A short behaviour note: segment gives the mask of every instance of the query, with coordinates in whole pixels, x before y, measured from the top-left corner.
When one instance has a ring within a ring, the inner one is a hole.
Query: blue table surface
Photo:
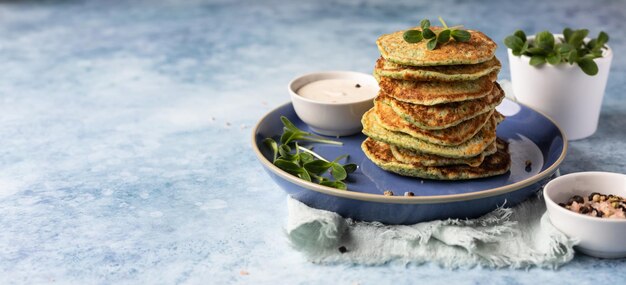
[[[594,170],[626,172],[626,57],[620,56],[626,48],[626,3],[618,1],[395,1],[388,3],[373,1],[66,1],[1,1],[0,6],[0,283],[203,284],[399,284],[425,282],[432,284],[491,283],[500,284],[562,282],[579,284],[620,283],[626,278],[626,260],[601,260],[580,255],[559,270],[463,269],[449,271],[432,264],[420,265],[388,264],[384,266],[314,265],[290,247],[285,237],[286,196],[263,171],[250,148],[251,128],[264,113],[287,101],[286,83],[296,75],[317,70],[352,70],[370,73],[379,55],[374,41],[379,35],[417,24],[421,18],[442,16],[449,23],[481,30],[501,44],[496,54],[504,64],[499,78],[510,78],[502,38],[519,28],[532,32],[548,29],[558,33],[564,26],[589,27],[593,35],[604,29],[611,35],[610,45],[616,50],[597,133],[589,139],[573,142],[561,169],[563,173]]]

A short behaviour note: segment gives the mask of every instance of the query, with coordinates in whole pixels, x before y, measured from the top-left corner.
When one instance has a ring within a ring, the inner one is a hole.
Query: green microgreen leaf
[[[568,55],[567,59],[570,64],[572,64],[578,61],[578,52],[575,50],[571,50],[568,54]]]
[[[514,35],[513,35],[505,38],[504,42],[506,46],[512,50],[513,52],[517,52],[520,53],[524,45],[524,41],[518,37]]]
[[[347,178],[347,173],[346,171],[341,164],[336,163],[332,163],[331,168],[331,174],[335,180],[343,180]]]
[[[443,44],[448,42],[450,38],[450,30],[447,29],[440,32],[437,37],[437,42]]]
[[[349,174],[354,172],[358,168],[356,164],[352,163],[348,164],[343,165],[344,170]]]
[[[598,39],[591,39],[586,45],[587,48],[593,50],[601,49],[602,45],[598,45],[597,40]]]
[[[543,64],[547,61],[546,60],[545,56],[539,55],[534,55],[536,56],[532,56],[530,60],[530,65],[536,66],[539,65]]]
[[[283,144],[285,144],[289,143],[294,140],[298,138],[299,134],[299,132],[287,129],[288,128],[285,128],[283,133],[280,138],[280,142]]]
[[[303,164],[307,164],[305,163],[313,161],[315,160],[315,157],[309,153],[305,152],[299,154],[300,158],[300,162]],[[304,150],[304,148],[301,148],[301,150]]]
[[[342,145],[343,143],[312,134],[313,133],[306,132],[299,129],[290,121],[284,116],[281,116],[281,120],[284,126],[283,130],[283,134],[281,135],[280,142],[283,144],[287,144],[295,140],[307,141],[339,145]]]
[[[521,30],[516,30],[513,35],[517,37],[521,40],[523,41],[521,42],[526,42],[527,40],[527,38],[525,32]]]
[[[294,131],[299,131],[299,130],[289,119],[284,116],[281,116],[280,119],[284,126],[284,128]]]
[[[589,54],[593,57],[591,58],[598,58],[602,57],[602,51],[598,51],[600,50],[596,51],[593,51]]]
[[[428,39],[432,39],[436,37],[436,35],[431,29],[427,28],[426,28],[422,30],[422,32],[423,38]]]
[[[422,21],[421,19],[420,26],[422,30],[430,28],[430,21],[427,19],[423,19]]]
[[[307,181],[312,182],[312,179],[308,171],[305,170],[298,174],[298,178],[299,177],[302,179]]]
[[[282,159],[278,159],[274,162],[274,166],[275,165],[281,169],[293,175],[297,175],[303,173],[304,169],[294,162]]]
[[[268,148],[272,151],[272,158],[273,156],[272,162],[276,161],[278,153],[278,147],[277,143],[274,139],[270,138],[265,138],[262,143]]]
[[[596,63],[591,59],[587,58],[581,58],[577,63],[584,73],[592,76],[597,74],[598,72],[598,67]]]
[[[601,46],[604,46],[609,40],[609,35],[603,31],[601,31],[598,36],[597,39],[597,44]]]
[[[546,57],[546,61],[550,64],[552,65],[556,65],[560,63],[561,61],[561,54],[559,53],[551,53]]]
[[[333,163],[320,160],[315,160],[305,163],[303,167],[308,171],[314,174],[319,175],[320,175],[329,170]]]
[[[407,30],[403,35],[404,40],[409,43],[416,43],[420,42],[423,39],[422,32],[417,30]]]
[[[570,40],[573,33],[573,30],[569,28],[565,28],[563,31],[564,40],[566,43]]]
[[[543,31],[538,33],[537,33],[535,37],[535,42],[536,46],[542,49],[547,52],[551,52],[554,48],[555,42],[554,36],[548,31]]]
[[[580,29],[582,30],[578,30],[574,31],[567,42],[573,46],[577,47],[581,45],[588,34],[590,32],[586,29]]]
[[[302,147],[301,146],[300,150],[309,154],[310,154],[317,159],[328,162],[326,159],[321,156],[310,149],[309,149]]]
[[[466,42],[470,40],[471,36],[471,35],[468,31],[464,30],[452,30],[451,33],[452,38],[459,42]]]
[[[327,186],[343,190],[345,190],[347,189],[346,184],[340,181],[334,181],[324,180],[326,181],[321,181],[320,184],[321,185]]]
[[[437,44],[437,39],[435,38],[430,39],[427,43],[427,49],[429,50],[433,50],[435,49]]]
[[[286,158],[290,158],[292,157],[291,153],[291,149],[288,144],[283,144],[278,147],[278,151],[281,157]]]
[[[529,47],[528,50],[531,54],[538,55],[547,55],[547,51],[541,48],[537,47]]]
[[[556,48],[559,53],[569,53],[573,48],[572,46],[566,43],[559,43],[558,45],[557,43],[557,48]]]
[[[521,51],[520,52],[521,54],[525,54],[528,53],[529,44],[530,44],[527,40],[522,47]]]

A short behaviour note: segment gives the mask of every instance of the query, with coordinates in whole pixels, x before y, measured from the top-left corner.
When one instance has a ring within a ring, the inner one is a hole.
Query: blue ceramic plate
[[[497,128],[497,136],[508,141],[512,160],[511,170],[507,173],[499,176],[474,180],[452,181],[440,181],[406,177],[384,171],[376,166],[365,156],[360,147],[362,142],[366,137],[361,134],[337,138],[345,144],[341,146],[318,144],[313,145],[316,152],[331,160],[343,154],[349,154],[349,162],[355,163],[359,166],[357,171],[349,175],[347,182],[348,190],[340,190],[305,181],[280,170],[271,163],[271,151],[262,144],[263,139],[269,137],[277,138],[282,132],[281,115],[287,116],[299,129],[308,130],[307,126],[296,115],[291,103],[283,105],[269,113],[261,119],[253,131],[253,148],[258,158],[271,178],[294,198],[312,207],[337,212],[343,216],[359,220],[384,222],[390,224],[408,224],[424,221],[449,218],[471,218],[480,216],[502,205],[512,206],[521,202],[533,194],[548,181],[564,158],[567,150],[567,142],[561,130],[551,119],[528,107],[506,99],[497,109],[507,117]],[[392,190],[396,196],[383,196],[385,190]],[[415,197],[404,197],[403,194],[409,191],[415,193]],[[526,160],[531,162],[530,167],[526,167]]]

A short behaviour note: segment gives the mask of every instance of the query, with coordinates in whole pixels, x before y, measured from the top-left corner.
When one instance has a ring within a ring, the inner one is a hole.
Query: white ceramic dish
[[[570,140],[582,139],[592,135],[597,129],[601,106],[609,74],[610,67],[613,55],[610,47],[603,51],[603,57],[594,60],[598,67],[598,74],[591,76],[584,73],[577,64],[571,65],[567,63],[562,63],[557,65],[545,64],[536,67],[529,64],[530,56],[514,56],[509,48],[508,55],[513,92],[516,100],[546,114],[556,121],[563,129]],[[554,35],[559,39],[562,35]],[[535,37],[531,36],[527,38],[531,40]]]
[[[315,132],[323,135],[334,136],[345,136],[355,134],[361,131],[362,127],[361,122],[362,115],[368,110],[373,107],[373,100],[377,94],[378,86],[376,81],[373,76],[363,73],[348,71],[327,71],[306,74],[296,78],[289,83],[288,88],[295,111],[299,118],[304,122]],[[300,88],[309,83],[326,79],[349,79],[354,80],[362,85],[368,85],[375,86],[376,92],[372,92],[371,97],[359,101],[347,103],[330,103],[315,101],[301,96],[296,93]]]
[[[549,182],[545,187],[543,192],[550,220],[555,227],[569,236],[578,240],[577,250],[588,255],[604,258],[619,258],[626,257],[626,219],[612,219],[592,217],[573,212],[558,205],[565,202],[574,195],[587,196],[593,192],[604,194],[611,194],[626,197],[626,175],[622,174],[605,172],[581,172],[561,176]]]

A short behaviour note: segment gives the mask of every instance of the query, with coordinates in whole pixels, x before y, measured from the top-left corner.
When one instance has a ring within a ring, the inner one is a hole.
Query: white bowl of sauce
[[[617,173],[601,172],[580,172],[561,176],[550,181],[544,188],[543,193],[550,222],[558,229],[570,237],[579,241],[575,249],[588,255],[603,258],[621,258],[626,257],[626,218],[598,217],[594,215],[578,213],[564,207],[563,204],[568,203],[568,199],[577,195],[579,199],[583,198],[586,202],[589,196],[598,193],[606,195],[610,194],[626,198],[626,175]]]
[[[362,130],[361,119],[362,115],[373,106],[373,100],[377,95],[379,88],[377,83],[373,76],[368,74],[349,71],[327,71],[307,74],[297,77],[289,83],[288,88],[295,111],[299,118],[309,126],[311,130],[319,134],[330,136],[345,136],[355,134]]]

